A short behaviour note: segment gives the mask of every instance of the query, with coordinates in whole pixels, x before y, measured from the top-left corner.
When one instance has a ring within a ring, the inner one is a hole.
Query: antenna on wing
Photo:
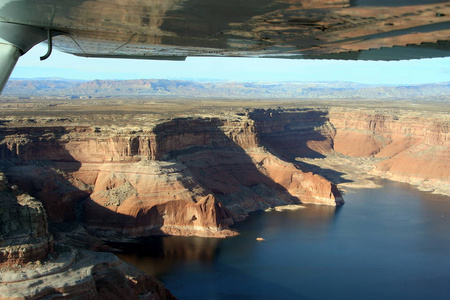
[[[45,60],[51,56],[53,44],[52,46],[52,40],[53,34],[52,36],[51,26],[52,26],[55,14],[55,4],[53,4],[51,8],[52,9],[51,11],[48,28],[47,31],[47,38],[48,46],[47,53],[43,56],[39,57],[41,61]]]
[[[43,56],[40,57],[41,62],[42,61],[47,59],[51,55],[52,51],[52,33],[50,29],[48,29],[47,34],[47,38],[48,46],[47,53]]]

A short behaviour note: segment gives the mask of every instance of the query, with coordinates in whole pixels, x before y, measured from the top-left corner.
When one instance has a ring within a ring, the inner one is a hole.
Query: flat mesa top
[[[54,38],[54,45],[62,51],[85,57],[121,57],[159,59],[182,59],[187,56],[234,56],[294,58],[379,59],[383,60],[450,56],[450,3],[446,1],[416,0],[410,1],[397,0],[389,1],[375,1],[323,0],[161,0],[116,0],[110,1],[58,0],[38,1],[16,0],[0,0],[0,22],[18,24],[48,29],[61,34]]]

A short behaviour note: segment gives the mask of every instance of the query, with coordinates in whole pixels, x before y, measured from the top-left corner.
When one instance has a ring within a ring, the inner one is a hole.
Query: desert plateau
[[[97,251],[115,251],[109,243],[133,243],[150,236],[161,235],[225,238],[239,234],[234,225],[247,219],[252,212],[302,205],[342,206],[348,188],[377,188],[376,179],[382,178],[411,184],[419,190],[450,196],[449,101],[354,100],[321,100],[143,99],[37,99],[6,98],[0,104],[1,207],[0,266],[0,299],[36,299],[58,295],[75,298],[85,294],[102,299],[120,299],[121,295],[137,299],[160,299],[173,297],[160,282],[124,263],[112,254]]]

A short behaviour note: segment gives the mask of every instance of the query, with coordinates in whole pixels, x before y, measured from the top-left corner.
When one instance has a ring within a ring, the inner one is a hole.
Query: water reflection
[[[301,209],[292,211],[260,213],[256,213],[244,222],[237,225],[236,227],[245,237],[264,236],[265,239],[270,238],[276,238],[276,236],[297,231],[300,228],[307,229],[312,235],[326,233],[329,229],[336,215],[337,208],[328,206],[317,206],[311,205]]]
[[[434,194],[427,192],[419,192],[412,186],[407,184],[395,182],[386,182],[385,184],[391,187],[405,191],[406,195],[411,198],[419,196],[420,201],[417,201],[416,214],[417,218],[415,221],[418,228],[416,234],[417,234],[417,238],[415,247],[425,252],[429,251],[438,252],[442,252],[443,250],[450,251],[450,244],[447,237],[450,226],[450,204],[449,197],[442,195]]]
[[[213,239],[171,237],[155,239],[153,243],[121,258],[160,278],[174,294],[181,299],[364,299],[447,299],[450,263],[449,253],[450,249],[449,223],[450,211],[450,198],[419,191],[408,185],[383,180],[383,188],[353,190],[346,194],[346,204],[342,207],[311,206],[294,211],[255,213],[246,221],[237,225],[241,235],[223,240]],[[265,242],[257,242],[255,237],[263,237]]]
[[[154,237],[144,240],[138,244],[114,244],[114,246],[125,252],[117,255],[122,259],[127,262],[138,267],[138,268],[151,275],[158,277],[174,269],[180,262],[184,263],[188,262],[199,261],[206,263],[214,261],[217,258],[218,244],[222,239],[211,238],[189,237],[168,236],[166,237]]]
[[[257,237],[263,237],[266,241],[274,241],[287,235],[291,235],[298,231],[300,227],[307,231],[309,236],[322,236],[328,232],[335,216],[340,208],[324,206],[308,206],[299,210],[279,212],[254,212],[245,222],[239,223],[234,227],[241,233],[237,237],[225,239],[174,236],[149,238],[137,244],[111,244],[115,247],[120,249],[124,252],[117,255],[122,259],[151,275],[158,277],[171,272],[184,264],[195,263],[206,265],[214,263],[218,258],[221,250],[225,251],[239,249],[234,253],[240,257],[250,255],[259,244],[255,242]]]

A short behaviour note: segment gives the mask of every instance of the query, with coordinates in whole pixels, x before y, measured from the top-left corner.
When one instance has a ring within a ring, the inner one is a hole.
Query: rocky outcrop
[[[46,258],[49,253],[53,251],[53,237],[49,234],[46,213],[41,203],[29,195],[14,191],[18,187],[9,188],[6,176],[0,172],[0,267],[4,266],[19,265],[25,264],[31,261],[40,260]]]
[[[77,299],[175,299],[160,282],[124,263],[112,254],[85,251],[58,244],[54,245],[53,237],[49,233],[46,213],[41,202],[32,197],[17,190],[17,186],[10,186],[5,175],[0,172],[0,300],[56,298]]]
[[[49,260],[39,261],[22,266],[0,269],[0,300],[28,299],[32,300],[52,298],[77,299],[93,299],[97,300],[112,299],[175,299],[169,291],[157,280],[124,263],[112,254],[79,250],[60,245]]]
[[[333,152],[333,138],[335,134],[335,130],[329,119],[327,110],[313,109],[270,109],[266,110],[260,109],[255,109],[247,114],[254,121],[261,140],[262,145],[268,148],[279,156],[291,161],[297,157],[309,157],[313,158],[322,157]]]

